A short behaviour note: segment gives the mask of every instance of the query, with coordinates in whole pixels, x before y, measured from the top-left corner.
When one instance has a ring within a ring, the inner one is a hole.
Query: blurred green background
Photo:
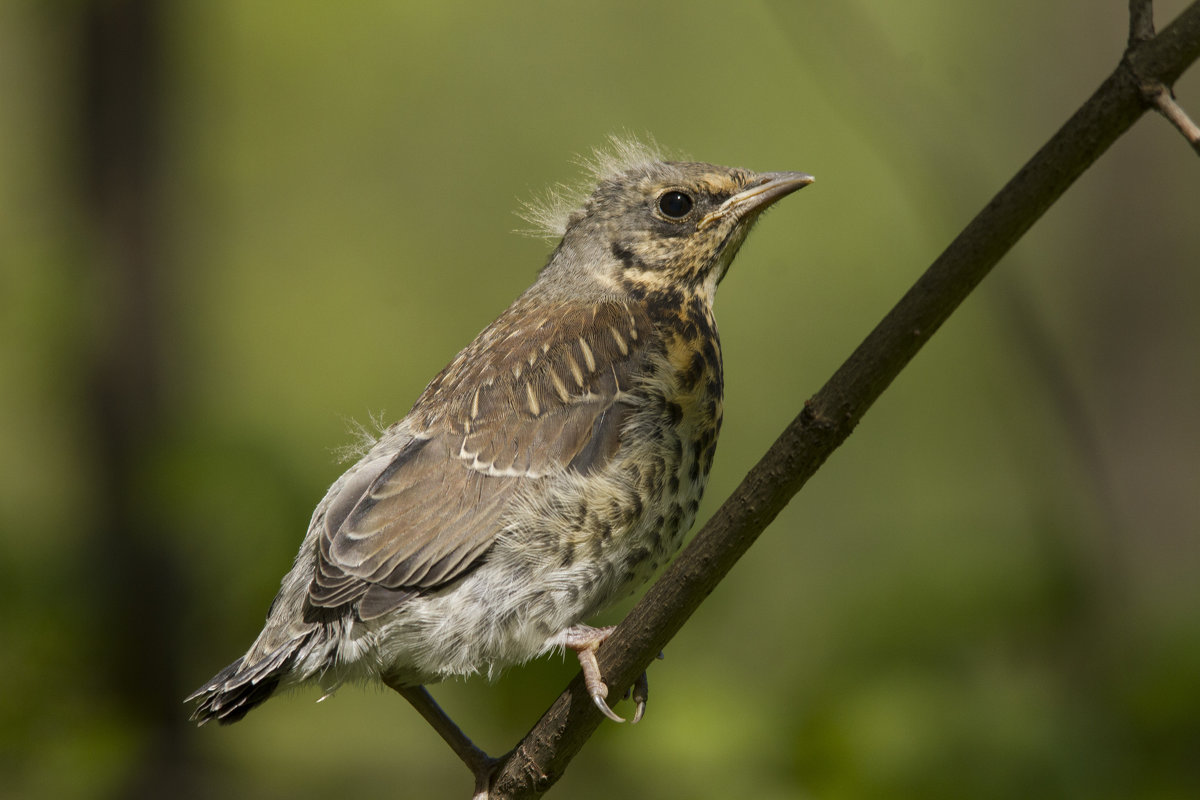
[[[467,797],[470,779],[449,751],[398,696],[351,685],[318,706],[316,689],[275,699],[232,728],[190,728],[182,698],[248,646],[351,435],[347,421],[400,418],[428,380],[532,279],[550,245],[514,234],[520,201],[580,175],[571,160],[621,131],[652,135],[677,155],[765,170],[808,170],[819,180],[766,217],[739,258],[718,302],[728,379],[725,428],[702,519],[716,507],[794,414],[957,231],[1112,70],[1126,42],[1125,0],[1003,3],[913,2],[601,3],[56,2],[9,0],[0,5],[0,765],[0,797]],[[949,798],[953,797],[1196,798],[1200,793],[1200,178],[1194,154],[1163,120],[1148,114],[1050,211],[908,369],[652,667],[651,710],[638,727],[603,725],[553,793],[561,797]],[[435,687],[434,694],[487,751],[506,751],[556,696],[577,667],[552,657],[503,676]],[[1184,107],[1200,115],[1200,69],[1175,87]],[[1185,3],[1157,3],[1161,28]]]

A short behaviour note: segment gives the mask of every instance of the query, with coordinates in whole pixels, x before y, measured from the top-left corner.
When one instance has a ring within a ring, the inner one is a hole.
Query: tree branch
[[[1153,37],[1147,2],[1131,1],[1131,44],[1118,68],[964,229],[805,407],[657,583],[649,590],[598,653],[602,670],[616,696],[634,681],[793,496],[852,431],[869,407],[999,260],[1088,167],[1146,111],[1146,80],[1169,86],[1200,56],[1200,0],[1190,4],[1168,28]],[[534,798],[549,790],[602,720],[577,677],[517,746],[501,759],[489,795],[493,798]]]

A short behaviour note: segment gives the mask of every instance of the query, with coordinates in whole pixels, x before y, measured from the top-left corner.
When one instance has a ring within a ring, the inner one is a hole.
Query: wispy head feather
[[[590,155],[577,157],[574,161],[585,173],[586,182],[574,185],[558,183],[528,201],[522,201],[518,215],[533,227],[518,232],[553,241],[563,237],[572,214],[581,208],[598,184],[634,169],[664,160],[668,157],[651,135],[639,139],[627,133],[608,135],[607,146],[594,148]]]

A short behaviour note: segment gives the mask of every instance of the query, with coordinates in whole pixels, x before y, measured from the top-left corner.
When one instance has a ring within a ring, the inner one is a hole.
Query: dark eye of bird
[[[658,199],[658,208],[666,217],[678,219],[687,215],[693,207],[695,201],[687,194],[676,189],[665,193]]]

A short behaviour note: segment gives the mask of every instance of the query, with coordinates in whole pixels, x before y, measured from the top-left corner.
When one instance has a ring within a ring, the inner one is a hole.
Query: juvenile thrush
[[[533,284],[431,381],[404,419],[390,426],[332,486],[315,509],[304,541],[269,610],[265,627],[248,651],[187,699],[200,699],[192,720],[234,723],[280,688],[317,680],[328,688],[352,679],[380,679],[408,698],[479,775],[488,762],[438,709],[422,686],[454,676],[494,672],[564,646],[577,653],[596,707],[615,720],[594,653],[611,629],[589,628],[583,622],[645,581],[677,548],[694,519],[712,463],[723,411],[723,359],[712,307],[717,286],[760,213],[773,202],[813,181],[803,172],[760,173],[708,164],[665,161],[644,149],[623,145],[620,155],[596,169],[597,186],[581,206],[559,221],[561,240]]]

